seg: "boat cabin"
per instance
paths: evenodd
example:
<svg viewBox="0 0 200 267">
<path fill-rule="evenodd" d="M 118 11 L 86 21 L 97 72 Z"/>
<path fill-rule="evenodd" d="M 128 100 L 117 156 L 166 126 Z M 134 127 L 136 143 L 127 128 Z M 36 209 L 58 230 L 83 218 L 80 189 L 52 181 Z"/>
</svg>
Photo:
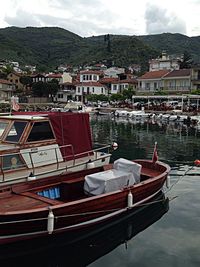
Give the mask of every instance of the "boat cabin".
<svg viewBox="0 0 200 267">
<path fill-rule="evenodd" d="M 2 116 L 0 119 L 0 138 L 1 142 L 0 146 L 0 150 L 1 170 L 6 171 L 12 169 L 17 169 L 31 164 L 31 158 L 27 156 L 29 152 L 38 152 L 38 147 L 46 148 L 49 146 L 56 148 L 57 146 L 56 138 L 52 127 L 47 117 L 33 116 L 16 115 L 14 116 Z M 61 153 L 59 156 L 62 159 Z M 39 162 L 35 165 L 38 166 Z"/>
<path fill-rule="evenodd" d="M 92 150 L 92 141 L 89 120 L 89 114 L 78 113 L 50 112 L 46 114 L 34 113 L 29 113 L 27 112 L 11 115 L 0 116 L 0 183 L 15 181 L 19 179 L 19 177 L 26 180 L 30 175 L 34 177 L 36 176 L 42 178 L 51 175 L 55 175 L 67 170 L 68 167 L 72 168 L 76 165 L 83 169 L 87 168 L 86 163 L 95 154 Z M 102 158 L 100 164 L 104 164 Z M 104 162 L 109 164 L 109 161 Z"/>
</svg>

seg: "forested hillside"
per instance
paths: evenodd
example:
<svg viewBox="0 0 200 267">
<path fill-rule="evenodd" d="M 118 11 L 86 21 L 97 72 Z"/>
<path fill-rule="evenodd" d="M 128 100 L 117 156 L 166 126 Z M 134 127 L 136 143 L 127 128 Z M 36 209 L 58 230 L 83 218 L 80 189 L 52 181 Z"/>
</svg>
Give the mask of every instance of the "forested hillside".
<svg viewBox="0 0 200 267">
<path fill-rule="evenodd" d="M 50 69 L 62 64 L 82 65 L 103 62 L 112 65 L 123 67 L 133 64 L 141 64 L 144 69 L 148 67 L 148 59 L 158 57 L 164 49 L 169 54 L 175 54 L 179 55 L 184 53 L 185 51 L 189 52 L 195 61 L 200 61 L 200 37 L 189 37 L 179 34 L 173 34 L 167 33 L 163 34 L 142 36 L 107 35 L 84 38 L 66 30 L 56 27 L 45 27 L 41 28 L 29 27 L 24 28 L 10 27 L 8 28 L 0 29 L 0 60 L 7 59 L 17 61 L 21 64 L 35 64 Z"/>
</svg>

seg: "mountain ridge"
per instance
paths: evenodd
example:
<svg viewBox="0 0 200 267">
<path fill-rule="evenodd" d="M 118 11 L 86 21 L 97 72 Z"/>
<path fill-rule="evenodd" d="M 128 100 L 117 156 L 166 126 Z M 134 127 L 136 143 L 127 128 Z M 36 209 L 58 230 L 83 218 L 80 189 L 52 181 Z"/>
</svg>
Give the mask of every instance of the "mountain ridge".
<svg viewBox="0 0 200 267">
<path fill-rule="evenodd" d="M 133 35 L 117 35 L 111 34 L 87 37 L 82 37 L 65 29 L 57 27 L 29 27 L 24 28 L 14 27 L 0 28 L 0 60 L 5 59 L 17 61 L 21 64 L 30 64 L 42 66 L 48 68 L 55 68 L 61 64 L 81 65 L 98 63 L 99 62 L 104 62 L 108 65 L 113 65 L 122 67 L 126 67 L 132 64 L 140 64 L 143 69 L 148 69 L 148 59 L 158 57 L 164 49 L 169 54 L 180 55 L 187 51 L 191 56 L 195 62 L 200 62 L 200 36 L 194 37 L 190 37 L 177 33 L 166 33 L 150 35 L 143 35 L 139 36 Z"/>
</svg>

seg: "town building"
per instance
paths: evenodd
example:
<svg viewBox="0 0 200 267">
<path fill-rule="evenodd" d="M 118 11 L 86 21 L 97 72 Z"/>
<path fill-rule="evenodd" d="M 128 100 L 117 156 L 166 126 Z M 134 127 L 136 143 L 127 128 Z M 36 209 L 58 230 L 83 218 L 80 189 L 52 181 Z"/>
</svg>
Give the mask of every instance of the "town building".
<svg viewBox="0 0 200 267">
<path fill-rule="evenodd" d="M 162 90 L 164 87 L 164 82 L 163 80 L 164 76 L 168 74 L 169 72 L 169 70 L 158 70 L 156 71 L 152 71 L 148 72 L 141 76 L 137 78 L 138 82 L 138 92 L 141 93 L 153 93 L 158 90 Z"/>
<path fill-rule="evenodd" d="M 180 62 L 181 62 L 180 58 L 174 58 L 168 55 L 167 54 L 164 50 L 159 58 L 149 60 L 149 72 L 153 71 L 166 70 L 176 70 L 180 69 Z"/>
<path fill-rule="evenodd" d="M 15 86 L 15 89 L 18 90 L 23 90 L 23 85 L 20 80 L 20 79 L 22 76 L 22 74 L 15 72 L 11 72 L 13 73 L 8 74 L 7 78 L 10 83 L 14 86 Z"/>
<path fill-rule="evenodd" d="M 192 67 L 191 72 L 191 89 L 194 90 L 200 90 L 200 64 L 198 65 L 197 63 L 197 65 Z"/>
<path fill-rule="evenodd" d="M 16 88 L 14 88 L 12 83 L 7 80 L 0 79 L 0 101 L 10 101 L 11 98 L 14 92 L 14 89 Z"/>
<path fill-rule="evenodd" d="M 177 93 L 179 92 L 185 94 L 185 93 L 189 93 L 191 89 L 191 70 L 189 69 L 178 69 L 180 70 L 175 70 L 171 71 L 164 76 L 162 80 L 163 80 L 163 88 L 166 92 L 171 93 Z"/>
<path fill-rule="evenodd" d="M 147 72 L 136 80 L 138 80 L 138 92 L 147 93 L 154 93 L 157 91 L 162 91 L 162 90 L 170 94 L 171 93 L 189 93 L 191 89 L 191 70 L 189 69 L 181 69 L 177 70 L 163 70 Z"/>
</svg>

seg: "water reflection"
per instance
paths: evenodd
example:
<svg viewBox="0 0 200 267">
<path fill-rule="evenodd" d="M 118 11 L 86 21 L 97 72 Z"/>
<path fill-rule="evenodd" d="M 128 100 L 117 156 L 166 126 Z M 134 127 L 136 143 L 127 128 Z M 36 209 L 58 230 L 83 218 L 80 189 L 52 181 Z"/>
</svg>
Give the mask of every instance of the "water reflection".
<svg viewBox="0 0 200 267">
<path fill-rule="evenodd" d="M 129 249 L 128 241 L 129 241 L 140 232 L 145 230 L 148 227 L 160 219 L 169 209 L 169 201 L 161 191 L 149 204 L 136 209 L 124 217 L 120 216 L 116 221 L 116 219 L 108 223 L 104 223 L 99 227 L 93 227 L 92 230 L 80 233 L 72 238 L 73 237 L 68 238 L 64 236 L 56 240 L 51 240 L 51 236 L 48 243 L 41 240 L 34 242 L 24 244 L 26 245 L 21 244 L 13 247 L 9 245 L 7 248 L 1 249 L 0 255 L 2 259 L 1 261 L 1 265 L 10 267 L 15 266 L 52 266 L 74 266 L 85 266 L 95 261 L 106 254 L 107 254 L 120 245 L 124 243 L 124 249 Z"/>
<path fill-rule="evenodd" d="M 112 162 L 119 157 L 124 157 L 125 154 L 128 159 L 145 158 L 151 158 L 152 156 L 154 144 L 156 140 L 158 143 L 159 159 L 170 164 L 193 164 L 194 160 L 200 158 L 200 144 L 199 140 L 200 136 L 200 129 L 197 127 L 187 125 L 182 122 L 164 121 L 142 120 L 134 120 L 126 118 L 97 117 L 93 116 L 91 120 L 94 142 L 112 143 L 113 140 L 118 143 L 119 147 L 117 151 L 113 153 Z"/>
</svg>

